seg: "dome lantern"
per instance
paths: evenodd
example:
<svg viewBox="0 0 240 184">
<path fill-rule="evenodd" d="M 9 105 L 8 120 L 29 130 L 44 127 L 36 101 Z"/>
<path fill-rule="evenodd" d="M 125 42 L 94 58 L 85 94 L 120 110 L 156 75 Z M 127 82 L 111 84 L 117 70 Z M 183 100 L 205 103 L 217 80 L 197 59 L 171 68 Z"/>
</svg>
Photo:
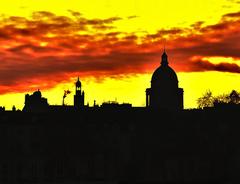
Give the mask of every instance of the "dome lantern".
<svg viewBox="0 0 240 184">
<path fill-rule="evenodd" d="M 168 66 L 168 57 L 165 51 L 165 49 L 162 55 L 162 59 L 161 64 L 163 66 Z"/>
</svg>

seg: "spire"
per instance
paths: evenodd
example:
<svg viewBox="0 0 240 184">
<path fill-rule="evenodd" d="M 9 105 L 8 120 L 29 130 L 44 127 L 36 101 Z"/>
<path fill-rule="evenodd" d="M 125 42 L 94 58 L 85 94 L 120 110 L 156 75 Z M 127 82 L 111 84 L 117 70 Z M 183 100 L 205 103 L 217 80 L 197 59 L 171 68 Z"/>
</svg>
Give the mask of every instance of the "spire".
<svg viewBox="0 0 240 184">
<path fill-rule="evenodd" d="M 79 75 L 76 83 L 76 87 L 81 87 L 81 83 L 79 79 Z"/>
<path fill-rule="evenodd" d="M 168 64 L 168 57 L 165 50 L 165 44 L 164 47 L 164 51 L 162 55 L 162 59 L 161 64 L 163 66 L 167 66 Z"/>
</svg>

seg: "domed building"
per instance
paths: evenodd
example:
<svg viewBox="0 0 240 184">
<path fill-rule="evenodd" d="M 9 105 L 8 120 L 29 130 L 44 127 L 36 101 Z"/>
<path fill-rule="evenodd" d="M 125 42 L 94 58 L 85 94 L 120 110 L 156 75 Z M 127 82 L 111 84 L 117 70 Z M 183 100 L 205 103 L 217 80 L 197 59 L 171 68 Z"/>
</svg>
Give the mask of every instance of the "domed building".
<svg viewBox="0 0 240 184">
<path fill-rule="evenodd" d="M 168 57 L 165 51 L 166 50 L 163 51 L 161 65 L 155 70 L 152 76 L 151 83 L 151 88 L 146 89 L 146 106 L 148 107 L 162 109 L 175 110 L 179 110 L 183 109 L 183 89 L 178 87 L 178 80 L 177 76 L 175 72 L 169 65 L 168 61 Z"/>
<path fill-rule="evenodd" d="M 49 109 L 49 105 L 46 98 L 43 98 L 41 93 L 40 90 L 35 91 L 32 95 L 26 94 L 25 97 L 25 104 L 23 110 L 25 112 L 47 112 Z"/>
</svg>

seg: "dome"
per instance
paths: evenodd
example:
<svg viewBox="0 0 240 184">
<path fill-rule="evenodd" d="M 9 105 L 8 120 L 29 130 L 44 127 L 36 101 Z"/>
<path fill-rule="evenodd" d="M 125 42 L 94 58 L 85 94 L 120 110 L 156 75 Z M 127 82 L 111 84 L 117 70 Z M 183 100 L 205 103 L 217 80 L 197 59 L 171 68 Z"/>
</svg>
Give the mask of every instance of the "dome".
<svg viewBox="0 0 240 184">
<path fill-rule="evenodd" d="M 38 97 L 36 98 L 41 98 L 42 95 L 40 91 L 38 90 L 39 91 L 35 91 L 33 94 L 33 96 Z"/>
<path fill-rule="evenodd" d="M 167 54 L 164 52 L 162 56 L 162 59 L 161 66 L 157 68 L 154 72 L 152 76 L 151 83 L 152 87 L 161 87 L 166 88 L 170 87 L 173 88 L 177 88 L 178 86 L 178 80 L 177 76 L 175 72 L 168 64 L 167 58 Z"/>
</svg>

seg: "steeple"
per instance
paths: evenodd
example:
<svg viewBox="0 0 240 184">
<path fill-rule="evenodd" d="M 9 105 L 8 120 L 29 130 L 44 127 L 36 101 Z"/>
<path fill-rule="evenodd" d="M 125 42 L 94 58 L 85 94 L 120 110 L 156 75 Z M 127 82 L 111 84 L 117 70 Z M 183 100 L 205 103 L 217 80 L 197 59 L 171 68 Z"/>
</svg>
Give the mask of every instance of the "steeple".
<svg viewBox="0 0 240 184">
<path fill-rule="evenodd" d="M 162 59 L 161 64 L 163 66 L 167 66 L 168 64 L 168 57 L 165 50 L 165 45 L 164 47 L 164 51 L 162 55 Z"/>
<path fill-rule="evenodd" d="M 84 107 L 84 90 L 83 92 L 81 88 L 82 88 L 81 82 L 78 76 L 76 83 L 75 82 L 76 88 L 76 94 L 74 96 L 74 107 L 77 108 Z"/>
<path fill-rule="evenodd" d="M 81 83 L 79 79 L 79 76 L 76 83 L 76 87 L 79 88 L 81 88 Z"/>
</svg>

